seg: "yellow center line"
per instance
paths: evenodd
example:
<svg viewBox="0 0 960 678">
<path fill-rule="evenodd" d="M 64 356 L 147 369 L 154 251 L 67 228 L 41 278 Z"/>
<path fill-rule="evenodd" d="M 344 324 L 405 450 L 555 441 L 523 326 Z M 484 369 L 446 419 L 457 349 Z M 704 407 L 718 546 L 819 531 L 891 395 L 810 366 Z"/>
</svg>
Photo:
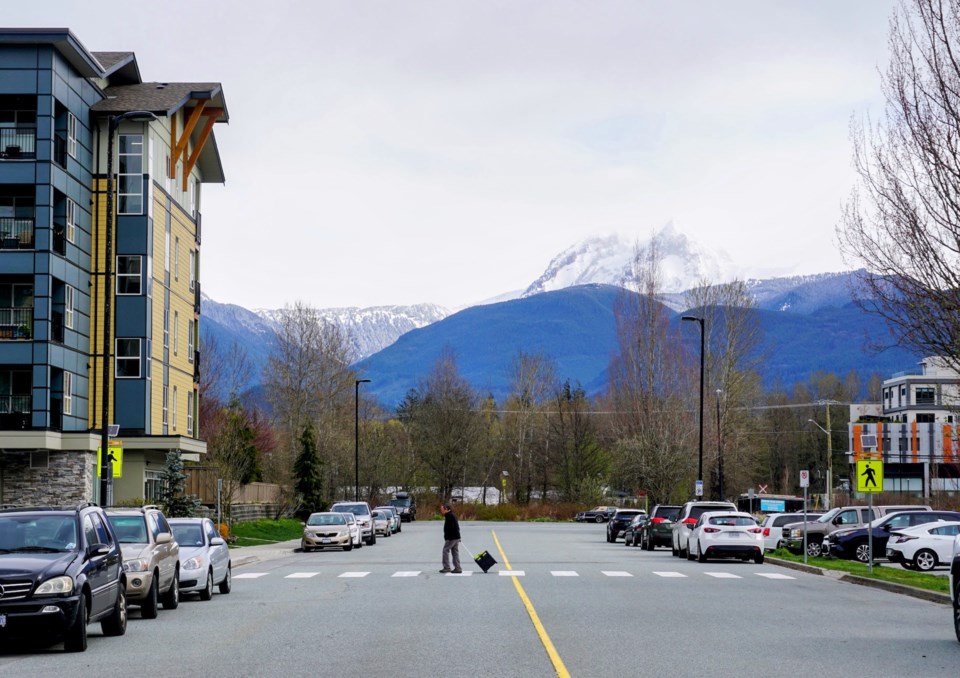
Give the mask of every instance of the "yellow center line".
<svg viewBox="0 0 960 678">
<path fill-rule="evenodd" d="M 570 678 L 570 675 L 539 618 L 537 613 L 519 581 L 519 577 L 511 577 L 516 590 L 528 613 L 540 639 L 552 663 L 558 678 Z M 512 570 L 508 559 L 493 529 L 492 535 L 507 571 Z"/>
</svg>

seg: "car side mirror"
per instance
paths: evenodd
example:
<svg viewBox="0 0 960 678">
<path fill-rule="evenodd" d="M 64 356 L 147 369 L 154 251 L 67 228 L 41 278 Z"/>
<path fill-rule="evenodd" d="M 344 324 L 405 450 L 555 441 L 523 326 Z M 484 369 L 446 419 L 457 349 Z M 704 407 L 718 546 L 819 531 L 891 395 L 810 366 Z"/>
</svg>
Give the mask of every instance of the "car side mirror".
<svg viewBox="0 0 960 678">
<path fill-rule="evenodd" d="M 163 532 L 158 535 L 156 539 L 156 544 L 164 544 L 172 542 L 172 534 L 168 532 Z"/>
<path fill-rule="evenodd" d="M 88 547 L 87 552 L 87 556 L 90 558 L 103 556 L 107 555 L 110 551 L 110 546 L 106 544 L 101 543 L 97 543 L 92 545 Z"/>
<path fill-rule="evenodd" d="M 223 545 L 227 542 L 221 537 L 213 537 L 210 541 L 211 546 L 218 546 Z"/>
</svg>

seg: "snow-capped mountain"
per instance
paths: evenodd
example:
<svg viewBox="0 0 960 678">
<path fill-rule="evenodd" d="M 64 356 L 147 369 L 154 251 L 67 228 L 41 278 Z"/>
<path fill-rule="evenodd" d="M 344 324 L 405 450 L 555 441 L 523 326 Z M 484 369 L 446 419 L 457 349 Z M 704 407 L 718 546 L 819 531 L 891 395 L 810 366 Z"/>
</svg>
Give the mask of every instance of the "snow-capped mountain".
<svg viewBox="0 0 960 678">
<path fill-rule="evenodd" d="M 542 275 L 529 286 L 522 297 L 584 284 L 607 284 L 630 288 L 635 286 L 634 257 L 639 241 L 616 234 L 586 239 L 570 247 L 553 258 Z M 661 256 L 661 270 L 664 293 L 679 293 L 694 286 L 701 281 L 724 282 L 736 277 L 735 267 L 725 252 L 711 252 L 691 241 L 671 224 L 667 224 L 647 241 L 655 243 Z"/>
</svg>

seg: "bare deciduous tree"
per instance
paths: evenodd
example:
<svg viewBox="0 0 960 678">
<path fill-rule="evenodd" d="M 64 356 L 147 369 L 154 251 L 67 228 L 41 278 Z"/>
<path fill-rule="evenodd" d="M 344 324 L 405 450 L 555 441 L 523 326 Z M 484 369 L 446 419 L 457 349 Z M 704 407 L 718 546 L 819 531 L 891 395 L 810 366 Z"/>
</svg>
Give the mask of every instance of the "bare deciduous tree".
<svg viewBox="0 0 960 678">
<path fill-rule="evenodd" d="M 890 62 L 881 83 L 886 100 L 885 119 L 880 123 L 853 123 L 854 162 L 860 180 L 845 208 L 837 233 L 845 258 L 865 268 L 858 294 L 862 307 L 885 318 L 894 342 L 923 354 L 941 356 L 955 369 L 960 369 L 960 0 L 904 0 L 890 21 Z"/>
</svg>

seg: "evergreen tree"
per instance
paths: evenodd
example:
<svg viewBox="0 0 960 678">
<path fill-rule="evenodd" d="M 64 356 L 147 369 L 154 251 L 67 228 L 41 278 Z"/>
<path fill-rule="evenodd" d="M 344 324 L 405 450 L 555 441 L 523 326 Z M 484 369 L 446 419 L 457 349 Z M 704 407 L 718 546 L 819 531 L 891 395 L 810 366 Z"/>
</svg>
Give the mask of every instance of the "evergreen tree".
<svg viewBox="0 0 960 678">
<path fill-rule="evenodd" d="M 200 502 L 194 495 L 184 495 L 186 475 L 180 452 L 176 450 L 170 450 L 166 456 L 166 461 L 162 477 L 162 488 L 159 499 L 160 505 L 167 518 L 195 516 L 200 507 Z"/>
<path fill-rule="evenodd" d="M 299 514 L 304 517 L 313 512 L 325 510 L 326 506 L 322 493 L 323 479 L 323 464 L 317 451 L 316 434 L 312 423 L 308 422 L 300 437 L 300 449 L 293 466 L 296 493 L 298 497 L 300 506 Z"/>
</svg>

